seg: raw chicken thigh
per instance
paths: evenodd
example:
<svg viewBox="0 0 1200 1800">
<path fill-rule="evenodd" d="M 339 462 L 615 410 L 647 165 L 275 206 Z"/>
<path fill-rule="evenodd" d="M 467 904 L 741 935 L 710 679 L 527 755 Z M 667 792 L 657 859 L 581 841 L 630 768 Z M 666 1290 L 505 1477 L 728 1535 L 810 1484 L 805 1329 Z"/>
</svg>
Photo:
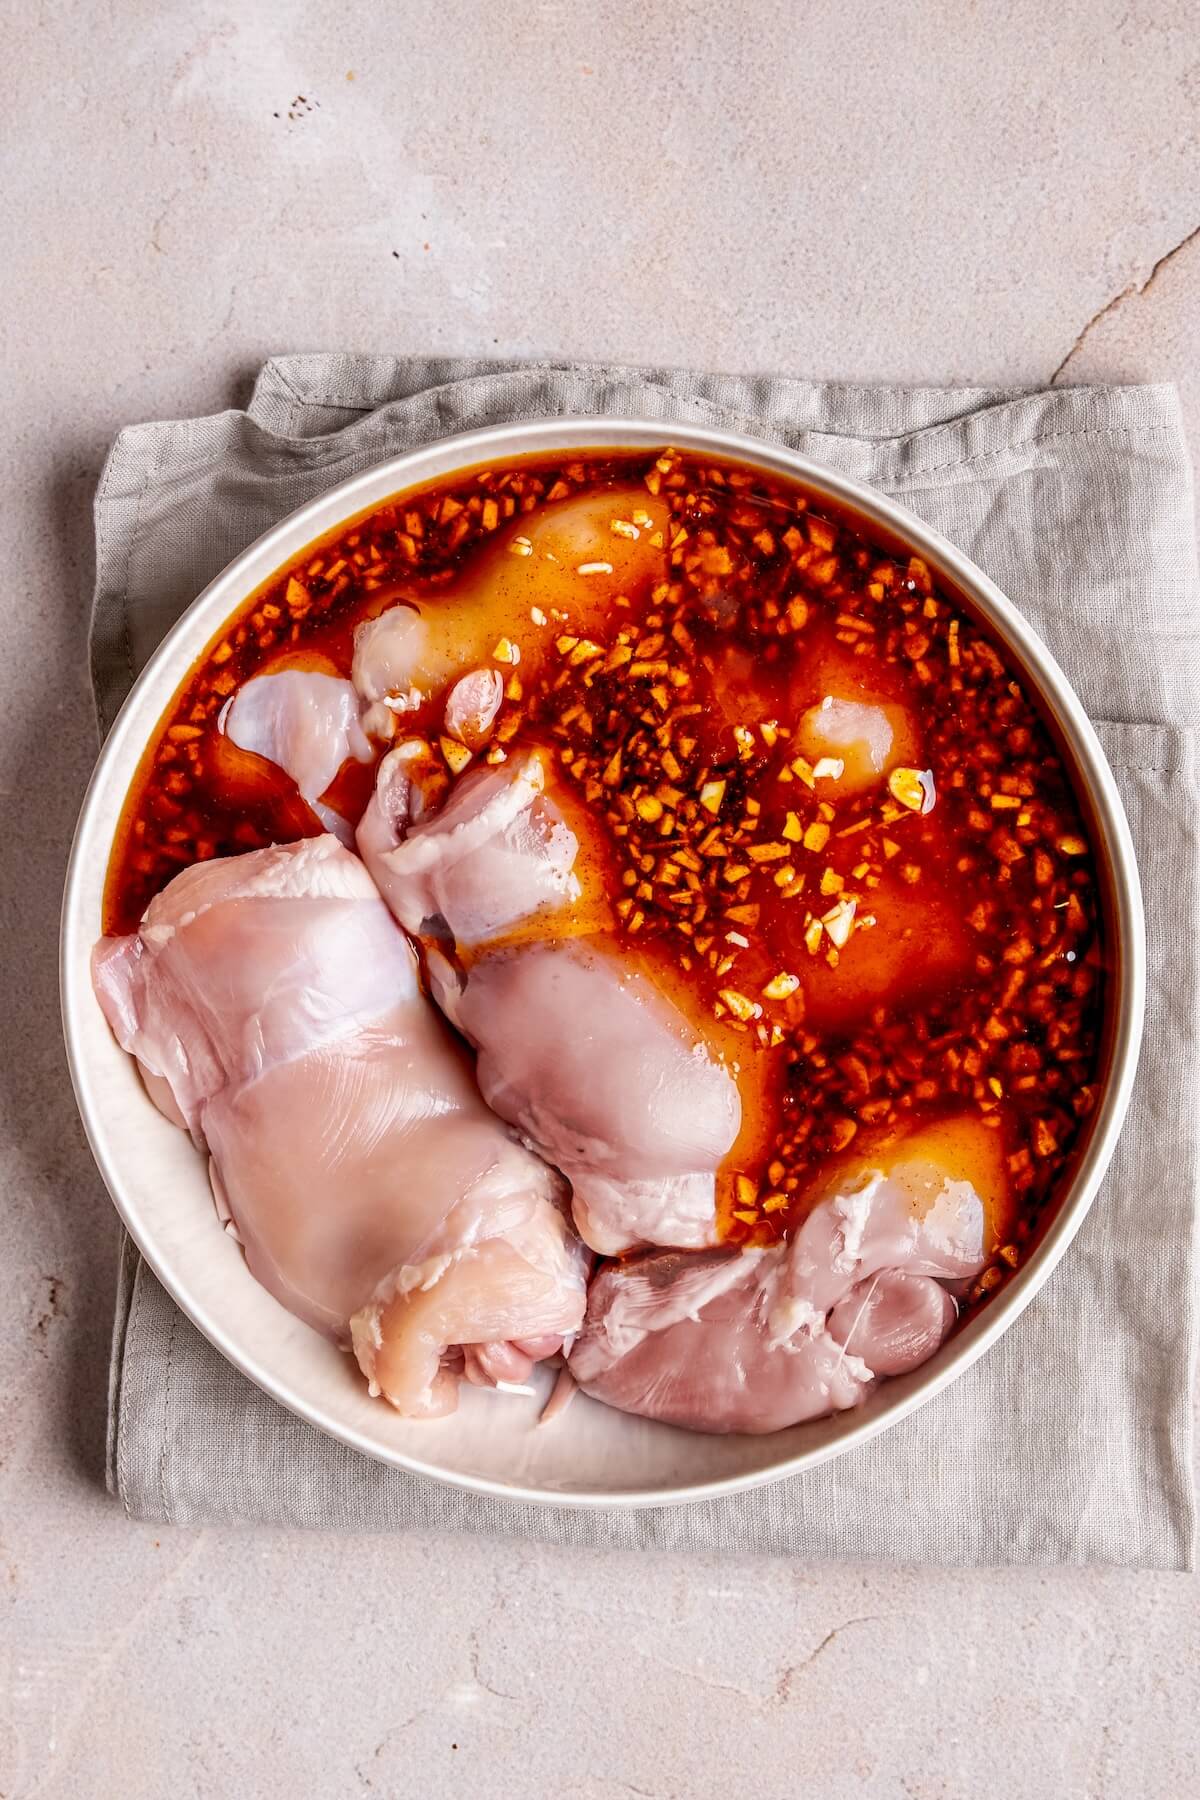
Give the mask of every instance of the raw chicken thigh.
<svg viewBox="0 0 1200 1800">
<path fill-rule="evenodd" d="M 344 763 L 351 758 L 366 763 L 374 754 L 359 721 L 359 699 L 350 681 L 317 671 L 286 668 L 246 681 L 223 711 L 220 722 L 224 734 L 236 747 L 260 756 L 282 768 L 296 782 L 297 788 L 324 826 L 346 844 L 353 843 L 353 823 L 320 800 Z"/>
<path fill-rule="evenodd" d="M 651 979 L 599 940 L 575 939 L 504 949 L 473 963 L 463 982 L 443 958 L 430 958 L 434 994 L 452 1021 L 478 1049 L 477 1078 L 486 1101 L 571 1180 L 576 1226 L 593 1249 L 612 1256 L 642 1242 L 681 1246 L 706 1245 L 715 1238 L 715 1172 L 737 1135 L 741 1115 L 737 1086 Z"/>
<path fill-rule="evenodd" d="M 569 622 L 577 630 L 599 622 L 615 582 L 629 586 L 661 575 L 667 566 L 662 534 L 668 518 L 666 506 L 640 486 L 624 486 L 546 506 L 533 521 L 517 517 L 468 568 L 451 593 L 414 590 L 356 627 L 351 678 L 283 665 L 254 677 L 240 688 L 221 714 L 221 730 L 233 745 L 271 761 L 288 774 L 324 827 L 351 845 L 354 824 L 321 799 L 347 759 L 368 762 L 374 754 L 370 740 L 390 741 L 403 714 L 418 710 L 459 670 L 444 704 L 444 730 L 471 752 L 484 745 L 503 699 L 504 677 L 496 667 L 481 666 L 499 648 L 504 664 L 535 661 Z"/>
<path fill-rule="evenodd" d="M 903 707 L 826 696 L 801 716 L 795 736 L 795 746 L 846 792 L 855 792 L 875 785 L 897 759 L 896 746 L 911 736 Z"/>
<path fill-rule="evenodd" d="M 535 750 L 464 777 L 440 811 L 428 810 L 422 747 L 408 743 L 386 757 L 358 836 L 361 853 L 398 920 L 425 941 L 432 990 L 448 1016 L 478 1050 L 478 1077 L 485 1100 L 572 1181 L 575 1222 L 591 1248 L 611 1256 L 646 1243 L 697 1248 L 716 1241 L 715 1175 L 740 1130 L 741 1108 L 736 1082 L 651 974 L 602 931 L 608 917 L 600 883 L 587 876 L 587 850 L 548 788 L 547 760 Z"/>
<path fill-rule="evenodd" d="M 435 1416 L 455 1408 L 458 1371 L 482 1384 L 519 1380 L 580 1327 L 588 1258 L 568 1221 L 561 1178 L 521 1145 L 481 1101 L 467 1058 L 419 987 L 415 957 L 359 861 L 328 835 L 189 867 L 152 901 L 136 934 L 102 941 L 93 957 L 96 993 L 119 1042 L 136 1057 L 157 1105 L 207 1150 L 216 1205 L 243 1245 L 250 1270 L 290 1311 L 354 1351 L 373 1388 L 406 1415 Z"/>
<path fill-rule="evenodd" d="M 768 1249 L 719 1249 L 688 1256 L 662 1251 L 603 1268 L 592 1282 L 586 1325 L 570 1356 L 570 1372 L 581 1387 L 604 1403 L 665 1422 L 711 1432 L 767 1433 L 859 1404 L 877 1376 L 901 1374 L 925 1362 L 943 1342 L 957 1315 L 956 1303 L 942 1283 L 967 1280 L 980 1271 L 994 1236 L 987 1205 L 974 1184 L 957 1176 L 957 1159 L 918 1142 L 884 1168 L 867 1168 L 839 1177 L 788 1242 Z"/>
<path fill-rule="evenodd" d="M 412 784 L 419 786 L 422 806 L 427 804 L 436 772 L 423 744 L 409 742 L 390 753 L 377 778 L 376 792 L 362 825 L 361 847 L 396 917 L 413 936 L 450 937 L 460 951 L 477 949 L 521 924 L 580 901 L 583 889 L 575 871 L 580 841 L 545 792 L 546 766 L 538 753 L 524 753 L 500 768 L 483 768 L 464 777 L 442 808 L 414 823 L 401 843 L 381 815 L 385 803 L 393 808 L 413 805 Z"/>
<path fill-rule="evenodd" d="M 626 485 L 545 506 L 531 519 L 518 515 L 468 568 L 451 592 L 440 592 L 428 599 L 416 589 L 357 627 L 351 678 L 365 705 L 364 725 L 376 737 L 392 736 L 399 718 L 416 710 L 450 678 L 483 662 L 501 644 L 503 662 L 531 665 L 566 627 L 575 632 L 599 626 L 615 592 L 631 591 L 639 581 L 661 578 L 667 568 L 663 534 L 670 519 L 666 505 L 639 485 Z"/>
</svg>

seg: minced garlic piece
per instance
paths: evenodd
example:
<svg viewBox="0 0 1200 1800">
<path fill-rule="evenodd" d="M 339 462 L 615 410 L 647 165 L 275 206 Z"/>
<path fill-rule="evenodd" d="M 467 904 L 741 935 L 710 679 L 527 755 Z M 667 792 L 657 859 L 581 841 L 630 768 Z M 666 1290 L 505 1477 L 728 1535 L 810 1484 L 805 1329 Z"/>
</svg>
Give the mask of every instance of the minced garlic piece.
<svg viewBox="0 0 1200 1800">
<path fill-rule="evenodd" d="M 734 1017 L 742 1021 L 748 1021 L 759 1015 L 761 1008 L 737 990 L 730 988 L 722 988 L 719 992 L 719 998 Z"/>
<path fill-rule="evenodd" d="M 820 920 L 810 918 L 804 932 L 804 941 L 810 955 L 815 955 L 819 948 L 824 928 Z"/>
<path fill-rule="evenodd" d="M 533 547 L 531 541 L 528 537 L 522 535 L 514 538 L 508 546 L 509 553 L 521 557 L 526 557 L 532 554 Z M 544 624 L 544 618 L 534 622 Z"/>
<path fill-rule="evenodd" d="M 810 851 L 817 852 L 823 849 L 828 841 L 830 834 L 830 826 L 822 821 L 812 821 L 803 834 L 803 846 Z"/>
<path fill-rule="evenodd" d="M 471 760 L 472 753 L 465 745 L 445 736 L 440 736 L 439 741 L 440 749 L 447 764 L 453 774 L 458 775 L 464 770 Z"/>
<path fill-rule="evenodd" d="M 719 813 L 726 789 L 726 783 L 723 779 L 705 782 L 700 791 L 699 800 L 701 805 L 714 816 Z"/>
<path fill-rule="evenodd" d="M 797 990 L 800 985 L 799 977 L 789 972 L 780 972 L 761 989 L 765 998 L 776 1000 L 787 998 Z"/>
<path fill-rule="evenodd" d="M 492 653 L 493 660 L 507 664 L 517 664 L 520 660 L 520 648 L 507 637 L 500 637 Z"/>
<path fill-rule="evenodd" d="M 783 837 L 790 842 L 802 842 L 804 835 L 804 829 L 796 813 L 788 811 L 782 833 Z"/>
<path fill-rule="evenodd" d="M 531 620 L 535 625 L 540 627 L 546 625 L 547 619 L 543 610 L 538 606 L 535 605 L 530 608 L 530 616 Z"/>
<path fill-rule="evenodd" d="M 1072 856 L 1081 856 L 1086 854 L 1088 847 L 1086 842 L 1083 838 L 1073 835 L 1068 835 L 1058 839 L 1057 848 L 1063 855 Z"/>
<path fill-rule="evenodd" d="M 598 560 L 577 565 L 576 573 L 585 576 L 597 574 L 613 574 L 613 566 L 609 561 Z"/>
<path fill-rule="evenodd" d="M 826 932 L 834 946 L 839 950 L 844 947 L 850 936 L 853 928 L 857 902 L 852 898 L 843 898 L 836 906 L 823 916 L 822 921 Z"/>
<path fill-rule="evenodd" d="M 610 530 L 612 534 L 625 539 L 636 540 L 640 537 L 639 527 L 634 521 L 617 518 L 610 520 Z"/>
<path fill-rule="evenodd" d="M 746 760 L 753 754 L 755 746 L 753 735 L 746 726 L 738 725 L 733 727 L 733 736 L 741 759 Z"/>
<path fill-rule="evenodd" d="M 824 779 L 839 780 L 844 771 L 845 764 L 843 759 L 830 757 L 822 757 L 813 766 L 812 772 L 815 779 Z"/>
<path fill-rule="evenodd" d="M 888 787 L 894 799 L 907 810 L 917 813 L 928 813 L 936 802 L 932 772 L 897 766 L 888 776 Z"/>
<path fill-rule="evenodd" d="M 636 812 L 646 823 L 654 823 L 661 819 L 664 810 L 662 802 L 652 795 L 645 794 L 639 797 L 635 803 Z"/>
</svg>

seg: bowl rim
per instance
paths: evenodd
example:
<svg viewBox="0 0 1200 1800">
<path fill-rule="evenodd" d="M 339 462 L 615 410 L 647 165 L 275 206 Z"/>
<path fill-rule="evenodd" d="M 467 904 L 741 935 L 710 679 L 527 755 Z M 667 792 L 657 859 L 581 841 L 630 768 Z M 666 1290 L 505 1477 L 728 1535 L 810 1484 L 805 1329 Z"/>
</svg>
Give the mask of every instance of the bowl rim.
<svg viewBox="0 0 1200 1800">
<path fill-rule="evenodd" d="M 775 1483 L 843 1454 L 892 1427 L 949 1386 L 993 1346 L 1050 1278 L 1090 1210 L 1116 1145 L 1136 1077 L 1147 985 L 1144 915 L 1133 843 L 1113 775 L 1094 729 L 1056 658 L 1014 604 L 968 556 L 889 495 L 771 440 L 665 418 L 563 414 L 475 428 L 396 454 L 329 488 L 273 525 L 227 564 L 172 625 L 135 681 L 102 747 L 81 805 L 65 879 L 60 938 L 60 993 L 67 1058 L 80 1116 L 96 1163 L 126 1230 L 173 1301 L 221 1354 L 277 1403 L 364 1455 L 470 1492 L 559 1507 L 645 1509 L 702 1501 Z M 257 1362 L 159 1260 L 153 1229 L 128 1197 L 95 1094 L 77 1023 L 81 1007 L 96 1004 L 85 971 L 94 937 L 82 915 L 81 890 L 87 856 L 98 852 L 96 816 L 131 748 L 142 697 L 161 690 L 158 718 L 193 661 L 176 663 L 181 643 L 194 638 L 201 620 L 212 621 L 204 643 L 273 572 L 342 524 L 398 495 L 494 460 L 567 452 L 671 447 L 764 468 L 892 533 L 944 574 L 1005 640 L 1057 723 L 1090 800 L 1110 869 L 1117 986 L 1105 1084 L 1090 1135 L 1056 1213 L 1024 1266 L 938 1358 L 863 1417 L 843 1412 L 836 1436 L 760 1469 L 655 1490 L 550 1489 L 454 1470 L 368 1439 Z M 145 728 L 132 753 L 135 764 L 145 750 Z M 105 867 L 111 850 L 111 832 L 103 844 Z"/>
</svg>

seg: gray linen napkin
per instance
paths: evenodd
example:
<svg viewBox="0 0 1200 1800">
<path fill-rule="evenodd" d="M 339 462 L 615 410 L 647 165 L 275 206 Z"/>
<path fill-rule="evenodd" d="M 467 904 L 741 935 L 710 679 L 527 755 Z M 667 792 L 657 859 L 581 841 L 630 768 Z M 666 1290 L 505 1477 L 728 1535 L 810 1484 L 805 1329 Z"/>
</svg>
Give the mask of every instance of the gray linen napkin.
<svg viewBox="0 0 1200 1800">
<path fill-rule="evenodd" d="M 347 1529 L 457 1529 L 522 1534 L 583 1546 L 761 1549 L 801 1556 L 948 1562 L 1089 1561 L 1160 1567 L 1191 1567 L 1194 1537 L 1191 1468 L 1192 1284 L 1200 1095 L 1196 921 L 1200 850 L 1196 740 L 1200 629 L 1190 470 L 1173 390 L 1162 387 L 1016 392 L 873 388 L 650 370 L 331 355 L 276 359 L 264 368 L 247 411 L 127 429 L 114 445 L 97 496 L 98 569 L 91 660 L 102 730 L 165 628 L 234 554 L 295 506 L 390 454 L 458 430 L 519 417 L 608 412 L 717 423 L 788 444 L 893 493 L 974 556 L 1033 621 L 1067 671 L 1100 731 L 1128 809 L 1147 897 L 1151 974 L 1146 1038 L 1136 1095 L 1110 1175 L 1071 1253 L 1013 1331 L 945 1394 L 868 1445 L 801 1477 L 743 1496 L 679 1507 L 582 1513 L 466 1495 L 364 1459 L 275 1406 L 219 1356 L 174 1307 L 127 1241 L 123 1248 L 110 1386 L 109 1483 L 131 1516 L 173 1522 L 256 1520 Z"/>
</svg>

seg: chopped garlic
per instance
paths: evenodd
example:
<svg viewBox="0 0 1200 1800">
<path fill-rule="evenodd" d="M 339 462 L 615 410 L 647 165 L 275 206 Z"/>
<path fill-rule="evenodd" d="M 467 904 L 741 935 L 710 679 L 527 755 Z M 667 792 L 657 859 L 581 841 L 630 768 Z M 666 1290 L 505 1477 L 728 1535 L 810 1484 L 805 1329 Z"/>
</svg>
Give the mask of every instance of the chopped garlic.
<svg viewBox="0 0 1200 1800">
<path fill-rule="evenodd" d="M 467 767 L 471 760 L 472 753 L 464 744 L 445 736 L 440 736 L 439 743 L 445 761 L 453 774 L 458 775 Z"/>
<path fill-rule="evenodd" d="M 822 921 L 826 932 L 834 946 L 839 950 L 844 947 L 850 936 L 853 929 L 856 906 L 855 898 L 847 897 L 839 901 L 836 906 L 823 916 Z"/>
<path fill-rule="evenodd" d="M 888 778 L 888 787 L 894 799 L 902 806 L 912 812 L 925 814 L 932 810 L 936 798 L 933 778 L 931 770 L 919 771 L 912 768 L 898 767 L 892 770 Z"/>
</svg>

